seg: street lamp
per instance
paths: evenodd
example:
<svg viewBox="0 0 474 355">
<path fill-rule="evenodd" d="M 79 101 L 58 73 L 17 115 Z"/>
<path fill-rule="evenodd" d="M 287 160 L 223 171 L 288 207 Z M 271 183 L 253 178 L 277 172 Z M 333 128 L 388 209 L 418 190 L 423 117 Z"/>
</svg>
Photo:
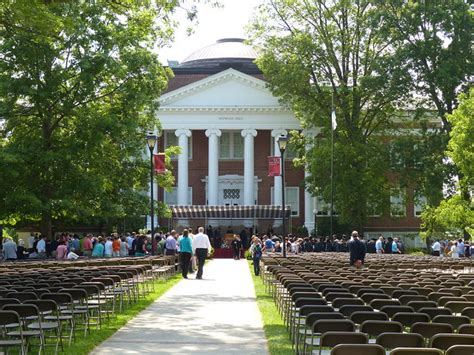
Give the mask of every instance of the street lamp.
<svg viewBox="0 0 474 355">
<path fill-rule="evenodd" d="M 288 137 L 283 135 L 278 138 L 278 144 L 280 152 L 281 165 L 282 189 L 282 227 L 283 231 L 282 235 L 283 239 L 283 246 L 282 250 L 283 254 L 283 257 L 286 257 L 286 239 L 285 235 L 286 229 L 286 217 L 285 194 L 285 174 L 284 155 L 288 142 Z"/>
<path fill-rule="evenodd" d="M 148 133 L 146 137 L 147 144 L 150 152 L 150 198 L 151 202 L 150 206 L 151 226 L 151 230 L 152 254 L 154 254 L 154 245 L 153 241 L 154 231 L 154 173 L 153 158 L 153 154 L 157 141 L 157 136 L 153 133 Z"/>
</svg>

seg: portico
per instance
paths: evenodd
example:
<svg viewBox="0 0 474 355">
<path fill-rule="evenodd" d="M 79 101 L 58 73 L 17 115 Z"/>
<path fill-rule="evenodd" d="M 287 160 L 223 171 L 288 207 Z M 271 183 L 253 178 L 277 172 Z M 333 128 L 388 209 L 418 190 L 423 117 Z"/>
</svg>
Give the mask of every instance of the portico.
<svg viewBox="0 0 474 355">
<path fill-rule="evenodd" d="M 275 97 L 271 94 L 263 80 L 230 68 L 167 93 L 161 97 L 159 117 L 163 131 L 175 136 L 177 140 L 172 143 L 179 145 L 181 151 L 176 160 L 175 175 L 177 176 L 176 201 L 177 205 L 187 205 L 191 199 L 195 205 L 247 205 L 266 204 L 281 205 L 281 177 L 268 178 L 266 169 L 268 155 L 279 155 L 279 148 L 275 149 L 278 137 L 296 129 L 300 129 L 300 124 L 291 111 L 281 105 Z M 313 213 L 308 218 L 303 212 L 313 210 L 313 206 L 304 206 L 304 201 L 312 203 L 312 199 L 305 199 L 303 182 L 304 174 L 293 171 L 290 175 L 289 186 L 300 189 L 302 198 L 297 197 L 293 203 L 301 203 L 301 207 L 295 206 L 296 213 L 292 215 L 309 223 L 313 222 Z M 291 183 L 292 173 L 295 177 Z M 278 226 L 279 220 L 273 225 Z"/>
</svg>

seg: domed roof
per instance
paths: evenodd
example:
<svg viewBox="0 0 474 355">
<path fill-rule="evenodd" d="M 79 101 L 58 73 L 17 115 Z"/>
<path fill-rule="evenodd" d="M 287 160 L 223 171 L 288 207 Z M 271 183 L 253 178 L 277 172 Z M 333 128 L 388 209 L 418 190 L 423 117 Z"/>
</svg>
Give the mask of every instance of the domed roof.
<svg viewBox="0 0 474 355">
<path fill-rule="evenodd" d="M 243 43 L 245 39 L 237 38 L 226 38 L 218 40 L 215 44 L 207 46 L 196 51 L 183 60 L 178 67 L 183 68 L 213 67 L 217 65 L 230 65 L 228 64 L 247 65 L 252 64 L 258 54 L 256 50 L 250 46 Z"/>
</svg>

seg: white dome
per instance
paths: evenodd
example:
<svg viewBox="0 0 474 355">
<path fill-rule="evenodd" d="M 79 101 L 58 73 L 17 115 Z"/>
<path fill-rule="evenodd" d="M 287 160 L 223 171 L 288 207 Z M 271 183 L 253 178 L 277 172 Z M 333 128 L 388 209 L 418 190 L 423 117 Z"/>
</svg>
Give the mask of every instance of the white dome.
<svg viewBox="0 0 474 355">
<path fill-rule="evenodd" d="M 241 59 L 254 61 L 258 54 L 255 49 L 248 45 L 244 44 L 244 40 L 239 38 L 227 38 L 225 39 L 220 39 L 214 44 L 207 46 L 196 51 L 183 60 L 182 64 L 191 62 L 221 59 Z"/>
</svg>

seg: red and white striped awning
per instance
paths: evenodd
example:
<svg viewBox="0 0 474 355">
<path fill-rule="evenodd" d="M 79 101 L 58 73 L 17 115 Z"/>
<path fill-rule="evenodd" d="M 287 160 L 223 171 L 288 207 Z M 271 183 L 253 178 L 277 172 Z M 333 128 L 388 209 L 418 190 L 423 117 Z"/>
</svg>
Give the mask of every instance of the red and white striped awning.
<svg viewBox="0 0 474 355">
<path fill-rule="evenodd" d="M 282 219 L 282 206 L 270 205 L 239 205 L 235 206 L 219 205 L 210 206 L 208 205 L 171 205 L 172 217 L 174 219 Z M 291 214 L 291 210 L 290 206 L 286 206 L 285 210 L 287 219 Z"/>
</svg>

